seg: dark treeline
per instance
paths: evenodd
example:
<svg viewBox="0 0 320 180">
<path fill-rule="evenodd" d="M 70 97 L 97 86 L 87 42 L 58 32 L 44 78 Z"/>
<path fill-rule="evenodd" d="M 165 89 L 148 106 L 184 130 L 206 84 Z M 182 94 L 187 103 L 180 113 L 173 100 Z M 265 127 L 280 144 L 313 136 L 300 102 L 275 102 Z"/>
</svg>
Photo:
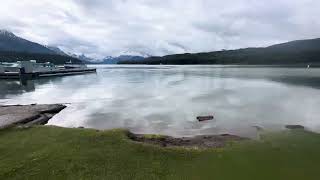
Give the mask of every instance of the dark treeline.
<svg viewBox="0 0 320 180">
<path fill-rule="evenodd" d="M 65 64 L 65 63 L 70 61 L 73 63 L 77 64 L 81 64 L 83 62 L 82 61 L 78 59 L 73 57 L 60 55 L 54 54 L 44 54 L 34 53 L 16 52 L 0 51 L 0 62 L 11 62 L 22 61 L 37 60 L 37 62 L 41 63 L 50 62 L 56 64 Z"/>
<path fill-rule="evenodd" d="M 120 62 L 120 64 L 241 64 L 248 65 L 246 64 L 267 65 L 290 64 L 320 64 L 320 39 L 313 39 L 311 40 L 306 40 L 294 41 L 286 43 L 276 45 L 264 48 L 250 48 L 234 50 L 219 51 L 206 53 L 185 54 L 181 54 L 171 55 L 160 57 L 153 57 L 147 58 L 138 62 L 124 61 Z"/>
</svg>

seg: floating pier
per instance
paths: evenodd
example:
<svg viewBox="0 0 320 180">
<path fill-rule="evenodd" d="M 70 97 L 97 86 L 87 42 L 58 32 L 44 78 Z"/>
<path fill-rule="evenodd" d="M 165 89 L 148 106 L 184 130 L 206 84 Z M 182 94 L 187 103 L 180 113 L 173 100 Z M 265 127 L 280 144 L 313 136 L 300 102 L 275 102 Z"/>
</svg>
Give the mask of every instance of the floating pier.
<svg viewBox="0 0 320 180">
<path fill-rule="evenodd" d="M 30 61 L 24 61 L 18 62 L 13 64 L 13 66 L 8 66 L 8 64 L 2 65 L 4 64 L 0 64 L 0 79 L 11 79 L 32 78 L 46 77 L 53 76 L 61 76 L 72 75 L 96 72 L 96 68 L 90 68 L 88 67 L 84 64 L 71 64 L 60 66 L 55 66 L 54 64 L 47 62 L 49 63 L 36 63 L 36 61 L 32 60 Z"/>
</svg>

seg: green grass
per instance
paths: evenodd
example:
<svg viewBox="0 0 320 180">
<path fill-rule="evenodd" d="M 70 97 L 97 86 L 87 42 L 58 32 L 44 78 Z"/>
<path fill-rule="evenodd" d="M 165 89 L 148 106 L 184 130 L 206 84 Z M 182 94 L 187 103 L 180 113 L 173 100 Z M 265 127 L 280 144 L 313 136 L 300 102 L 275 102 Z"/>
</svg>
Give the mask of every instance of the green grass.
<svg viewBox="0 0 320 180">
<path fill-rule="evenodd" d="M 164 148 L 132 142 L 126 136 L 126 131 L 122 130 L 100 131 L 85 129 L 70 129 L 46 126 L 26 129 L 19 129 L 15 128 L 0 131 L 0 179 L 109 179 L 185 179 L 250 180 L 278 180 L 300 180 L 319 179 L 320 147 L 320 135 L 302 131 L 287 131 L 265 135 L 262 141 L 251 141 L 239 143 L 234 143 L 230 146 L 222 149 L 196 150 L 173 148 Z"/>
</svg>

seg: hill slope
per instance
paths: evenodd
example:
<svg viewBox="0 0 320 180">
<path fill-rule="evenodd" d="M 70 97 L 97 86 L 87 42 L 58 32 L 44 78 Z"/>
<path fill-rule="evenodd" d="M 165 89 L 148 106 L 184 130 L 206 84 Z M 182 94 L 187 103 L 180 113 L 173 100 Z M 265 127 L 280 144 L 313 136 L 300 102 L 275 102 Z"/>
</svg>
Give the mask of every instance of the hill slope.
<svg viewBox="0 0 320 180">
<path fill-rule="evenodd" d="M 17 36 L 11 32 L 4 30 L 0 30 L 0 62 L 13 62 L 25 60 L 36 60 L 39 62 L 51 62 L 57 64 L 63 64 L 70 61 L 76 64 L 82 63 L 82 61 L 78 59 L 55 51 L 49 48 L 44 46 L 37 43 L 32 42 Z"/>
<path fill-rule="evenodd" d="M 44 54 L 30 53 L 18 52 L 0 51 L 0 62 L 11 62 L 22 61 L 37 60 L 37 62 L 41 63 L 50 62 L 56 64 L 64 64 L 71 61 L 74 64 L 80 64 L 84 63 L 82 61 L 78 59 L 73 57 L 60 55 L 54 54 Z"/>
<path fill-rule="evenodd" d="M 11 32 L 4 30 L 0 30 L 0 51 L 5 51 L 24 52 L 30 53 L 47 54 L 56 54 L 55 52 L 42 45 L 26 40 L 15 35 Z"/>
<path fill-rule="evenodd" d="M 220 51 L 211 52 L 207 53 L 183 54 L 170 55 L 161 57 L 151 57 L 139 62 L 131 62 L 123 61 L 119 63 L 126 64 L 267 64 L 271 65 L 275 64 L 320 64 L 320 39 L 311 39 L 309 40 L 302 40 L 289 42 L 275 45 L 264 48 L 250 48 L 234 50 Z"/>
</svg>

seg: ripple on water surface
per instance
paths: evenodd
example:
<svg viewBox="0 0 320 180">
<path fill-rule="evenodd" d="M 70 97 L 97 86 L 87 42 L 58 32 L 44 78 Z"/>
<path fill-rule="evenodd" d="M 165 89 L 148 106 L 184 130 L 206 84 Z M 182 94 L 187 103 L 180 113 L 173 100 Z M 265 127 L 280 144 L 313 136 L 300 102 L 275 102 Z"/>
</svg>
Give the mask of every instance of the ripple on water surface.
<svg viewBox="0 0 320 180">
<path fill-rule="evenodd" d="M 217 66 L 98 66 L 98 73 L 74 76 L 38 79 L 26 82 L 6 81 L 0 80 L 0 103 L 7 104 L 54 103 L 71 103 L 66 109 L 52 119 L 48 124 L 70 127 L 76 127 L 80 126 L 103 129 L 118 128 L 128 128 L 137 133 L 153 133 L 177 136 L 190 136 L 202 134 L 234 133 L 238 135 L 251 136 L 255 130 L 252 126 L 256 125 L 268 128 L 281 128 L 287 124 L 300 124 L 316 131 L 320 130 L 319 112 L 320 100 L 320 69 L 286 68 L 240 68 Z M 195 118 L 200 115 L 215 115 L 215 120 L 199 123 Z"/>
</svg>

